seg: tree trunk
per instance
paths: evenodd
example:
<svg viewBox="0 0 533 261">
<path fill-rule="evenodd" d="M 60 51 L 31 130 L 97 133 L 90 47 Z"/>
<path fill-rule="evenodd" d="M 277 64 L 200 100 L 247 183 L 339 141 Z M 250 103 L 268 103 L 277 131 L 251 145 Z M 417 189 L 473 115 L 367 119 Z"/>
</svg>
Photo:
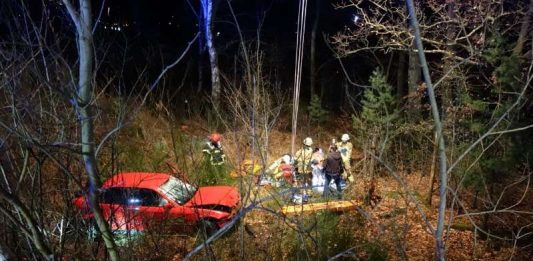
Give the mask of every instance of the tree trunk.
<svg viewBox="0 0 533 261">
<path fill-rule="evenodd" d="M 76 26 L 79 61 L 79 69 L 78 90 L 75 98 L 77 101 L 76 108 L 80 123 L 81 149 L 84 166 L 88 176 L 89 184 L 88 196 L 91 209 L 95 220 L 104 240 L 105 245 L 111 260 L 115 261 L 119 260 L 117 249 L 110 229 L 101 211 L 95 190 L 100 187 L 100 183 L 94 151 L 93 116 L 91 110 L 91 104 L 93 89 L 93 70 L 94 62 L 92 26 L 93 26 L 91 4 L 91 0 L 79 0 L 79 12 L 76 12 L 69 0 L 63 0 L 72 19 Z"/>
<path fill-rule="evenodd" d="M 217 109 L 220 101 L 221 89 L 219 74 L 218 62 L 216 50 L 213 43 L 212 25 L 213 9 L 213 0 L 201 0 L 202 7 L 203 11 L 204 25 L 204 32 L 206 43 L 207 48 L 209 55 L 210 64 L 211 72 L 211 83 L 212 87 L 211 92 L 211 97 L 213 101 L 213 106 Z"/>
<path fill-rule="evenodd" d="M 437 134 L 439 141 L 438 153 L 439 157 L 439 175 L 440 179 L 439 196 L 440 199 L 437 222 L 437 228 L 434 235 L 436 243 L 435 243 L 438 260 L 445 261 L 445 241 L 443 236 L 446 212 L 446 200 L 448 179 L 447 176 L 447 160 L 445 150 L 445 144 L 442 129 L 442 125 L 434 91 L 424 51 L 420 30 L 416 16 L 413 0 L 407 0 L 406 3 L 409 14 L 410 21 L 415 35 L 415 41 L 417 48 L 421 66 L 423 73 L 429 99 L 434 122 L 435 130 Z"/>
<path fill-rule="evenodd" d="M 400 51 L 399 53 L 398 51 L 399 57 L 398 62 L 397 75 L 396 94 L 397 96 L 398 104 L 402 104 L 402 100 L 404 95 L 405 95 L 405 91 L 406 71 L 406 55 L 405 53 Z"/>
<path fill-rule="evenodd" d="M 316 40 L 319 22 L 320 14 L 320 0 L 315 0 L 315 17 L 311 33 L 310 59 L 310 83 L 309 81 L 310 87 L 310 101 L 311 103 L 312 96 L 317 93 L 316 92 L 316 74 Z"/>
<path fill-rule="evenodd" d="M 527 12 L 523 18 L 519 35 L 519 37 L 513 50 L 513 55 L 520 57 L 522 54 L 523 49 L 527 39 L 528 34 L 530 33 L 529 26 L 532 18 L 533 12 L 533 0 L 530 0 L 529 6 Z"/>
<path fill-rule="evenodd" d="M 456 78 L 452 72 L 447 77 L 447 79 L 443 81 L 441 89 L 442 97 L 441 107 L 443 107 L 442 111 L 442 115 L 444 122 L 447 116 L 447 109 L 453 106 L 454 86 L 455 88 L 454 80 Z M 448 23 L 446 33 L 446 39 L 447 43 L 449 43 L 446 49 L 453 54 L 454 52 L 453 48 L 454 40 L 455 36 L 454 36 L 456 28 L 454 23 Z M 447 16 L 450 21 L 455 21 L 455 0 L 446 0 Z M 444 67 L 444 74 L 449 71 L 453 69 L 453 56 L 445 57 Z"/>
<path fill-rule="evenodd" d="M 419 84 L 421 80 L 421 75 L 420 64 L 418 54 L 413 40 L 413 43 L 409 51 L 409 55 L 408 80 L 408 88 L 409 94 L 415 93 Z"/>
<path fill-rule="evenodd" d="M 408 92 L 409 100 L 407 101 L 409 104 L 409 110 L 408 117 L 411 121 L 416 122 L 419 118 L 419 112 L 420 100 L 417 94 L 417 88 L 421 80 L 421 75 L 420 64 L 418 54 L 416 48 L 414 40 L 408 52 Z"/>
<path fill-rule="evenodd" d="M 429 190 L 427 196 L 427 201 L 429 206 L 433 205 L 432 204 L 432 198 L 436 171 L 437 156 L 438 148 L 438 137 L 436 133 L 435 132 L 433 146 L 433 150 L 431 162 L 429 183 Z"/>
</svg>

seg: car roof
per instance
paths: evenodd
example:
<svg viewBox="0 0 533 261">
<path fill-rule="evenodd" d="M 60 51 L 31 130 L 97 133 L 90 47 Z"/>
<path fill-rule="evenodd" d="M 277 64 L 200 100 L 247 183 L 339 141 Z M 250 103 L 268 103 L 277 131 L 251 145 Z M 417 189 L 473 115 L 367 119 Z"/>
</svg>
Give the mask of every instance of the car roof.
<svg viewBox="0 0 533 261">
<path fill-rule="evenodd" d="M 171 177 L 169 174 L 161 173 L 139 172 L 130 172 L 126 173 L 119 173 L 105 181 L 102 187 L 103 188 L 119 187 L 138 188 L 157 189 Z"/>
</svg>

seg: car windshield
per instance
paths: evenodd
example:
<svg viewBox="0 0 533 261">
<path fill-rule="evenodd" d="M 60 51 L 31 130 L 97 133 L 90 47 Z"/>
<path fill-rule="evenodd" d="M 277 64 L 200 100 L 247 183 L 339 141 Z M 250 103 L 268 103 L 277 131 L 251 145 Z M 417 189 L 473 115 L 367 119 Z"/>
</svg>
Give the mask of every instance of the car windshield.
<svg viewBox="0 0 533 261">
<path fill-rule="evenodd" d="M 160 186 L 159 190 L 172 200 L 181 205 L 190 200 L 195 193 L 197 189 L 192 185 L 182 181 L 174 177 L 170 177 L 167 182 Z"/>
</svg>

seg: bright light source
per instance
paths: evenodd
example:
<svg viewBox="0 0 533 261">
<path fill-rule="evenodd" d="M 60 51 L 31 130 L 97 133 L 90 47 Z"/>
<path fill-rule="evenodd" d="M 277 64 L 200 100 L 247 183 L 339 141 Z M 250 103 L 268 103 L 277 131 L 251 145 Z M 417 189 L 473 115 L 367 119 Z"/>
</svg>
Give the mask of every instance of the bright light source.
<svg viewBox="0 0 533 261">
<path fill-rule="evenodd" d="M 353 17 L 353 23 L 356 24 L 357 24 L 358 20 L 359 22 L 360 17 L 358 15 L 354 14 Z"/>
</svg>

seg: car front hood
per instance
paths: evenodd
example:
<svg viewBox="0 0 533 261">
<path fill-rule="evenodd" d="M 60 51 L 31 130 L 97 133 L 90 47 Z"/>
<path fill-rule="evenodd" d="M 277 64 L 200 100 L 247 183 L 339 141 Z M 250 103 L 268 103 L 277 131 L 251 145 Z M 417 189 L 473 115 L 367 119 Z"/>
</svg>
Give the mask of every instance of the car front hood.
<svg viewBox="0 0 533 261">
<path fill-rule="evenodd" d="M 187 204 L 193 206 L 218 205 L 222 205 L 231 208 L 233 208 L 239 205 L 240 201 L 239 193 L 234 187 L 228 186 L 210 186 L 206 187 L 200 187 L 192 198 Z"/>
</svg>

